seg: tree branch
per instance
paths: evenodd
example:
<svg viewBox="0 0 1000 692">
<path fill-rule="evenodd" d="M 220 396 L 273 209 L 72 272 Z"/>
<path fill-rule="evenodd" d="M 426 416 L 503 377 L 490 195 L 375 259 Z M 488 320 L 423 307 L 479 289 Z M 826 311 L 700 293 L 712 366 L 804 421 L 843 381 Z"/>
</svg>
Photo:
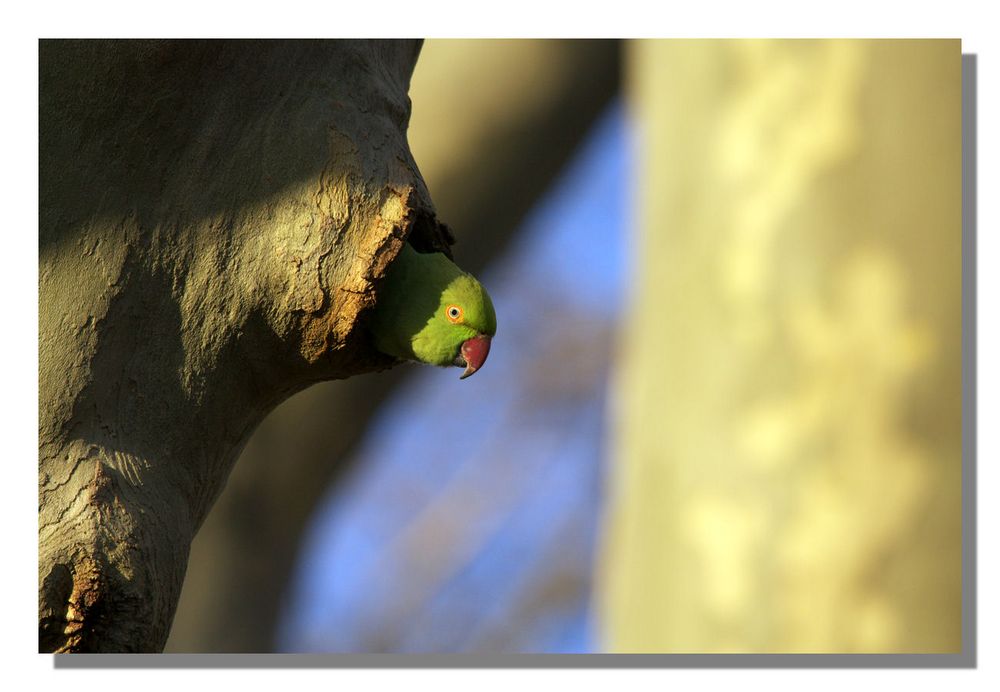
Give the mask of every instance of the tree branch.
<svg viewBox="0 0 1000 692">
<path fill-rule="evenodd" d="M 449 245 L 406 142 L 409 80 L 420 46 L 413 41 L 43 41 L 40 46 L 39 527 L 39 637 L 42 651 L 156 651 L 162 649 L 177 602 L 192 537 L 221 488 L 249 433 L 272 407 L 309 383 L 383 369 L 393 362 L 372 349 L 359 319 L 373 303 L 375 285 L 410 233 L 415 244 L 444 249 Z"/>
</svg>

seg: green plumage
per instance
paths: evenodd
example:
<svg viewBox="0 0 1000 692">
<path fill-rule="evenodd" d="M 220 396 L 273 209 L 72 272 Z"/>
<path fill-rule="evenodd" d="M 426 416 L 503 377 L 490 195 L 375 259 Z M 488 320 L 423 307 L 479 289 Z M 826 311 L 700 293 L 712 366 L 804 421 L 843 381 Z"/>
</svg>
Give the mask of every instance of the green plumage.
<svg viewBox="0 0 1000 692">
<path fill-rule="evenodd" d="M 399 358 L 443 366 L 454 365 L 465 341 L 484 335 L 491 338 L 496 333 L 496 316 L 492 302 L 485 288 L 473 277 L 462 270 L 441 253 L 419 253 L 407 243 L 390 266 L 378 294 L 377 302 L 369 322 L 375 345 L 382 352 Z M 448 310 L 458 307 L 462 314 L 459 320 L 449 319 Z"/>
</svg>

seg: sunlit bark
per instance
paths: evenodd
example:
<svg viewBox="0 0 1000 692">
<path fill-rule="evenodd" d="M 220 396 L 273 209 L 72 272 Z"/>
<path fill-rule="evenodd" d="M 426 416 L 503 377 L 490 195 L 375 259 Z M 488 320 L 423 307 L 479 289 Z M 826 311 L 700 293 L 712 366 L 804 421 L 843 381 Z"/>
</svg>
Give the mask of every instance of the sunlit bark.
<svg viewBox="0 0 1000 692">
<path fill-rule="evenodd" d="M 408 83 L 421 44 L 413 41 L 42 41 L 40 48 L 39 445 L 39 646 L 42 651 L 158 651 L 165 643 L 178 598 L 191 542 L 251 431 L 274 405 L 313 382 L 383 369 L 392 361 L 374 350 L 360 322 L 364 310 L 374 304 L 376 283 L 407 237 L 420 246 L 447 248 L 448 234 L 435 222 L 434 209 L 407 145 Z"/>
</svg>

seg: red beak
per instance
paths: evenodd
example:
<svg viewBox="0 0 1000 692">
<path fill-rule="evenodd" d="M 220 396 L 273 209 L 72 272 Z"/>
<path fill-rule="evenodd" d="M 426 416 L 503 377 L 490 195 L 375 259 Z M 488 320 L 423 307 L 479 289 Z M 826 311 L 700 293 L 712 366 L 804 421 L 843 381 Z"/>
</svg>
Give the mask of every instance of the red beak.
<svg viewBox="0 0 1000 692">
<path fill-rule="evenodd" d="M 465 341 L 461 346 L 459 360 L 464 360 L 464 363 L 459 363 L 459 365 L 465 364 L 465 370 L 459 379 L 464 379 L 479 370 L 485 362 L 489 353 L 491 342 L 491 337 L 481 334 Z"/>
</svg>

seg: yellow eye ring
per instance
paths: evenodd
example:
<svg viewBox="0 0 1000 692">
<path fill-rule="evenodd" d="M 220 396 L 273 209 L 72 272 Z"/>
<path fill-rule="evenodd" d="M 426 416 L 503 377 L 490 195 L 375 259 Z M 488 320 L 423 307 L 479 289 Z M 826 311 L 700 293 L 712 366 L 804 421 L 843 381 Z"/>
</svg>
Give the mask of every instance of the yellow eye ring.
<svg viewBox="0 0 1000 692">
<path fill-rule="evenodd" d="M 453 323 L 458 323 L 462 320 L 463 314 L 462 308 L 456 305 L 448 305 L 445 310 L 445 315 L 448 320 Z"/>
</svg>

